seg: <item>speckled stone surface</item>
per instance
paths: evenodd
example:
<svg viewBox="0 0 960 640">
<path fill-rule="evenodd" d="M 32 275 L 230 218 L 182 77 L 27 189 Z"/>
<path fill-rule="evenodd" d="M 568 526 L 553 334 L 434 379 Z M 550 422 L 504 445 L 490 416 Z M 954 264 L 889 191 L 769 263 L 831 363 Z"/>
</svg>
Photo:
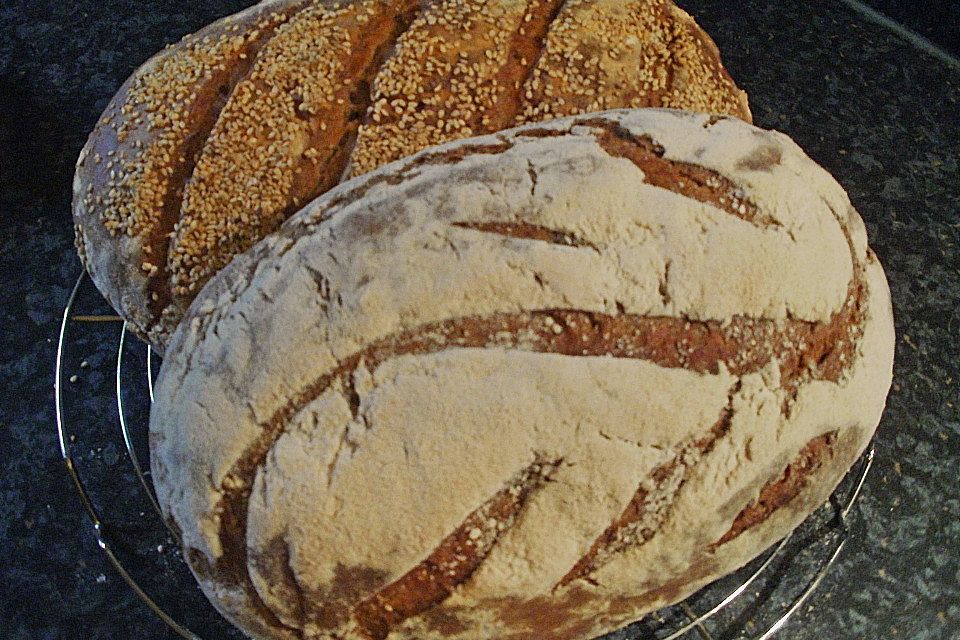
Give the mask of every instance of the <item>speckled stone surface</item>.
<svg viewBox="0 0 960 640">
<path fill-rule="evenodd" d="M 716 39 L 734 76 L 750 94 L 757 124 L 789 133 L 844 184 L 867 223 L 871 242 L 887 269 L 894 298 L 898 336 L 895 384 L 877 439 L 877 459 L 853 518 L 852 537 L 832 572 L 779 636 L 800 640 L 901 638 L 923 640 L 960 638 L 960 298 L 960 70 L 922 53 L 833 0 L 802 3 L 747 1 L 731 12 L 729 3 L 689 0 L 681 2 Z M 68 199 L 73 160 L 106 101 L 133 68 L 166 43 L 244 5 L 246 1 L 128 0 L 7 0 L 0 5 L 0 292 L 0 497 L 0 636 L 15 639 L 172 639 L 173 633 L 137 599 L 104 557 L 60 462 L 54 419 L 52 376 L 60 312 L 81 269 L 73 250 Z M 118 431 L 113 387 L 117 323 L 74 323 L 65 360 L 65 413 L 78 439 L 71 445 L 98 507 L 113 514 L 105 536 L 174 613 L 208 640 L 239 637 L 210 615 L 138 487 Z M 794 551 L 773 567 L 773 581 L 750 591 L 754 603 L 708 627 L 714 638 L 752 637 L 803 582 L 807 566 L 823 555 L 816 543 L 827 529 L 815 524 L 803 532 Z M 135 432 L 144 419 L 143 349 L 132 343 L 126 350 L 129 419 Z M 87 286 L 77 304 L 84 314 L 110 313 Z M 650 625 L 641 625 L 616 638 L 651 638 Z M 710 600 L 705 596 L 691 603 L 702 609 Z"/>
</svg>

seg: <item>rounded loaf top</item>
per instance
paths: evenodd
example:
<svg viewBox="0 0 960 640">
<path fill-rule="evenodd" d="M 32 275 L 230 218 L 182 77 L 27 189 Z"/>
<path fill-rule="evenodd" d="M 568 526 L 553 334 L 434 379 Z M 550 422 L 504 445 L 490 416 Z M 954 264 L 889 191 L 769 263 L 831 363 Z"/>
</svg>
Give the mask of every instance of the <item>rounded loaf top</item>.
<svg viewBox="0 0 960 640">
<path fill-rule="evenodd" d="M 586 639 L 621 626 L 748 562 L 822 503 L 865 446 L 877 425 L 892 375 L 893 329 L 887 282 L 843 189 L 785 136 L 730 118 L 646 108 L 572 117 L 443 145 L 347 182 L 321 197 L 213 279 L 192 305 L 164 359 L 151 418 L 152 464 L 159 502 L 183 535 L 186 557 L 208 596 L 227 616 L 256 638 L 434 639 Z"/>
<path fill-rule="evenodd" d="M 625 107 L 672 107 L 751 118 L 746 99 L 723 68 L 715 45 L 688 15 L 666 0 L 360 0 L 338 3 L 310 0 L 271 0 L 228 17 L 163 51 L 134 73 L 111 101 L 81 154 L 74 183 L 74 215 L 79 253 L 96 284 L 132 328 L 160 352 L 194 296 L 213 274 L 311 200 L 343 180 L 436 144 L 560 116 Z"/>
</svg>

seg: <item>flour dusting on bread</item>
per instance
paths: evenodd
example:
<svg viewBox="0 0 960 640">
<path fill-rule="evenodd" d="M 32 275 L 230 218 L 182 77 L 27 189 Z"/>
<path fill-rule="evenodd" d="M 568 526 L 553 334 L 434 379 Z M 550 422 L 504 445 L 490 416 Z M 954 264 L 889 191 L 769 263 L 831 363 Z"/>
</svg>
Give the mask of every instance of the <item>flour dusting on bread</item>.
<svg viewBox="0 0 960 640">
<path fill-rule="evenodd" d="M 226 615 L 259 638 L 440 639 L 513 638 L 583 640 L 621 626 L 748 562 L 822 503 L 868 442 L 879 420 L 891 376 L 894 338 L 887 282 L 843 189 L 785 136 L 730 119 L 666 110 L 624 110 L 566 118 L 438 147 L 357 178 L 322 196 L 212 280 L 192 306 L 166 353 L 151 421 L 154 477 L 164 512 L 181 528 L 187 556 L 207 595 Z"/>
</svg>

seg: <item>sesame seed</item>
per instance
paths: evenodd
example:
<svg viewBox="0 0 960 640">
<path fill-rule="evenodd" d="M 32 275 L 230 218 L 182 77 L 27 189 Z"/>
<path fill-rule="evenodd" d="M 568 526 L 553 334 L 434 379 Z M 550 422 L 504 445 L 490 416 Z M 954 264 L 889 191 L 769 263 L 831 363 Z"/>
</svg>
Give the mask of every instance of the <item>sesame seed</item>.
<svg viewBox="0 0 960 640">
<path fill-rule="evenodd" d="M 349 168 L 353 176 L 435 144 L 495 130 L 513 122 L 533 122 L 606 108 L 667 105 L 704 111 L 739 113 L 739 96 L 686 23 L 665 9 L 663 1 L 624 0 L 615 12 L 600 2 L 501 3 L 476 0 L 443 0 L 427 5 L 398 40 L 393 53 L 378 70 L 371 67 L 376 50 L 391 39 L 396 9 L 372 0 L 341 5 L 311 4 L 304 10 L 265 11 L 253 21 L 226 25 L 199 38 L 190 35 L 132 80 L 124 100 L 99 121 L 117 132 L 118 147 L 109 151 L 107 166 L 94 169 L 105 184 L 95 198 L 104 227 L 115 235 L 148 238 L 179 203 L 181 211 L 168 261 L 172 289 L 181 295 L 198 290 L 206 278 L 280 222 L 297 205 L 316 195 L 303 181 L 335 173 L 328 164 L 342 138 L 360 124 Z M 175 200 L 196 153 L 185 142 L 202 129 L 218 103 L 221 84 L 231 91 L 178 204 Z M 370 82 L 370 102 L 361 121 L 350 120 L 351 92 L 361 78 Z M 233 88 L 231 78 L 244 60 L 251 71 Z M 161 268 L 154 256 L 141 269 L 155 275 Z M 669 78 L 686 76 L 683 86 L 671 86 Z M 552 23 L 547 19 L 555 7 L 561 8 Z"/>
<path fill-rule="evenodd" d="M 182 220 L 194 223 L 182 226 L 174 239 L 171 257 L 173 285 L 194 289 L 234 256 L 257 241 L 264 229 L 273 229 L 303 201 L 314 196 L 315 184 L 297 186 L 297 177 L 332 154 L 347 127 L 351 88 L 357 80 L 351 74 L 363 73 L 364 60 L 372 58 L 380 41 L 389 36 L 394 17 L 381 4 L 370 0 L 338 8 L 327 5 L 312 5 L 284 23 L 258 53 L 250 75 L 235 87 L 202 153 L 184 195 Z M 347 63 L 355 63 L 361 69 L 353 70 Z"/>
</svg>

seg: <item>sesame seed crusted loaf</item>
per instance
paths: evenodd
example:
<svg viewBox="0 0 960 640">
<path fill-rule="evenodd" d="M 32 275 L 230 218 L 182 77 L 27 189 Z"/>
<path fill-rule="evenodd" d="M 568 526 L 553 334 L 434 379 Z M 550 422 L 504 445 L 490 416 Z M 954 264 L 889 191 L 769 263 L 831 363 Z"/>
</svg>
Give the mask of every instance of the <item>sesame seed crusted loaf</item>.
<svg viewBox="0 0 960 640">
<path fill-rule="evenodd" d="M 74 184 L 74 219 L 79 253 L 97 286 L 137 333 L 162 353 L 169 335 L 200 288 L 213 274 L 311 200 L 340 182 L 438 143 L 559 116 L 624 107 L 672 107 L 751 118 L 746 99 L 723 68 L 715 45 L 690 17 L 667 0 L 356 0 L 337 4 L 316 0 L 271 0 L 220 21 L 158 54 L 133 74 L 110 103 L 79 158 Z"/>
<path fill-rule="evenodd" d="M 612 630 L 742 565 L 793 528 L 826 498 L 875 432 L 891 380 L 894 338 L 888 284 L 844 190 L 788 138 L 727 117 L 645 108 L 574 116 L 435 147 L 342 184 L 319 198 L 213 278 L 192 305 L 167 349 L 151 417 L 152 467 L 159 503 L 182 535 L 185 555 L 208 597 L 224 614 L 256 639 L 580 640 Z"/>
</svg>

